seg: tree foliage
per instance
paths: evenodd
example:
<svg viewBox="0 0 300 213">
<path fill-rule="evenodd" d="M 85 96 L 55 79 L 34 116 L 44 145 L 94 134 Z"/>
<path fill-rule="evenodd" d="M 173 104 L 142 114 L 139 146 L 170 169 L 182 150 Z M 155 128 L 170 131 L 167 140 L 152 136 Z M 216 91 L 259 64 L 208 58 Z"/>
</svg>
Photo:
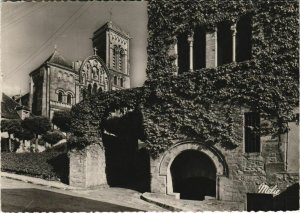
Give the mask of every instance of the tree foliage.
<svg viewBox="0 0 300 213">
<path fill-rule="evenodd" d="M 69 132 L 70 131 L 71 121 L 70 111 L 55 111 L 52 119 L 52 123 L 58 127 L 61 130 L 65 132 Z"/>
<path fill-rule="evenodd" d="M 61 132 L 57 130 L 53 130 L 55 131 L 49 131 L 42 135 L 42 139 L 46 142 L 52 145 L 56 144 L 56 143 L 65 138 L 64 134 Z"/>
<path fill-rule="evenodd" d="M 35 135 L 35 150 L 37 153 L 38 149 L 38 136 L 44 134 L 51 129 L 51 125 L 49 120 L 47 117 L 41 116 L 35 116 L 33 117 L 29 117 L 25 118 L 22 122 L 22 127 L 30 132 Z"/>
<path fill-rule="evenodd" d="M 37 136 L 45 133 L 51 129 L 51 125 L 49 120 L 47 117 L 41 116 L 33 116 L 35 117 L 31 117 L 25 118 L 22 122 L 22 127 L 23 127 L 28 130 L 35 134 Z"/>
<path fill-rule="evenodd" d="M 13 134 L 19 131 L 21 127 L 21 120 L 19 119 L 11 119 L 9 120 L 2 120 L 1 123 L 1 132 L 8 132 L 8 134 Z"/>
</svg>

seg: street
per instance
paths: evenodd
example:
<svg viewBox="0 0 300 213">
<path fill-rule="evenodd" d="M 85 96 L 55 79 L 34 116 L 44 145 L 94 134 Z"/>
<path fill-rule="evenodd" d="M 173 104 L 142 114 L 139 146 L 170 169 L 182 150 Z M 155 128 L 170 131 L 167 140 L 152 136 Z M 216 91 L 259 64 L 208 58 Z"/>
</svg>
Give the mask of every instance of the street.
<svg viewBox="0 0 300 213">
<path fill-rule="evenodd" d="M 76 193 L 69 191 L 57 189 L 53 189 L 45 187 L 10 179 L 5 178 L 1 177 L 1 201 L 2 211 L 9 212 L 17 212 L 50 211 L 56 212 L 59 211 L 112 211 L 116 212 L 119 211 L 141 211 L 143 210 L 128 207 L 107 202 L 100 201 L 89 199 L 85 197 L 81 197 Z M 135 207 L 135 205 L 131 205 Z"/>
</svg>

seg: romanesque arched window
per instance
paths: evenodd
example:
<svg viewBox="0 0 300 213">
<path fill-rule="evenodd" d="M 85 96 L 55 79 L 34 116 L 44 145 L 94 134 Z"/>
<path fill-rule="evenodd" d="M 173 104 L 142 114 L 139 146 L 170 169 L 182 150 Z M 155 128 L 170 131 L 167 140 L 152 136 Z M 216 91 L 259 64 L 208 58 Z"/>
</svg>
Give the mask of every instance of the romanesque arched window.
<svg viewBox="0 0 300 213">
<path fill-rule="evenodd" d="M 67 104 L 72 104 L 72 95 L 69 93 L 67 96 Z"/>
<path fill-rule="evenodd" d="M 88 95 L 91 96 L 92 92 L 92 87 L 90 83 L 88 86 Z"/>
<path fill-rule="evenodd" d="M 124 79 L 122 78 L 120 78 L 120 86 L 123 87 L 124 85 Z"/>
<path fill-rule="evenodd" d="M 86 78 L 86 76 L 84 72 L 82 74 L 81 83 L 84 84 L 85 84 Z"/>
<path fill-rule="evenodd" d="M 119 45 L 115 45 L 114 47 L 113 58 L 113 65 L 114 69 L 118 71 L 125 72 L 125 52 L 123 48 Z"/>
<path fill-rule="evenodd" d="M 85 89 L 81 89 L 81 98 L 84 99 L 86 98 L 86 90 Z"/>
<path fill-rule="evenodd" d="M 63 101 L 63 92 L 59 91 L 58 94 L 58 102 L 62 103 Z"/>
<path fill-rule="evenodd" d="M 117 80 L 117 76 L 114 76 L 114 85 L 117 85 L 118 84 Z"/>
<path fill-rule="evenodd" d="M 122 48 L 120 48 L 119 60 L 119 64 L 118 67 L 119 65 L 118 69 L 119 71 L 124 72 L 124 66 L 125 56 L 124 49 Z"/>
<path fill-rule="evenodd" d="M 93 89 L 92 94 L 96 94 L 97 92 L 97 84 L 95 82 L 93 85 Z"/>
</svg>

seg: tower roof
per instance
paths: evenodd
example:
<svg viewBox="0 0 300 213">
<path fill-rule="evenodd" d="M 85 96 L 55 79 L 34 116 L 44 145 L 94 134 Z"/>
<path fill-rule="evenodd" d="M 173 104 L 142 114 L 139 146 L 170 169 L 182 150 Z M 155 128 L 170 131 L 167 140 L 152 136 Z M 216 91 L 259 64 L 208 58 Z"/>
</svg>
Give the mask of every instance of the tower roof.
<svg viewBox="0 0 300 213">
<path fill-rule="evenodd" d="M 63 66 L 68 68 L 72 68 L 72 66 L 71 62 L 68 61 L 55 49 L 54 53 L 45 61 L 46 64 L 46 62 L 55 64 Z"/>
<path fill-rule="evenodd" d="M 123 30 L 118 26 L 113 23 L 111 22 L 113 21 L 109 21 L 106 23 L 97 30 L 94 33 L 94 38 L 97 35 L 102 33 L 108 29 L 110 29 L 116 32 L 129 39 L 131 38 L 128 32 L 127 32 Z"/>
</svg>

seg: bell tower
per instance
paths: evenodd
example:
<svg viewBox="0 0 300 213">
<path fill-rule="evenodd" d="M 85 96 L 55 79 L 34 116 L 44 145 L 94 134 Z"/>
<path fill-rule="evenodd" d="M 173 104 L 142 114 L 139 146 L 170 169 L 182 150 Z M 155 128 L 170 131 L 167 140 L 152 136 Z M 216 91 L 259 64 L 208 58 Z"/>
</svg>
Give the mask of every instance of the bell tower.
<svg viewBox="0 0 300 213">
<path fill-rule="evenodd" d="M 92 40 L 93 42 L 93 47 L 98 50 L 98 54 L 105 62 L 110 72 L 111 76 L 111 80 L 112 90 L 117 90 L 126 88 L 130 88 L 130 65 L 129 60 L 130 56 L 129 45 L 130 38 L 129 34 L 109 21 L 104 25 L 96 31 L 94 32 Z"/>
</svg>

